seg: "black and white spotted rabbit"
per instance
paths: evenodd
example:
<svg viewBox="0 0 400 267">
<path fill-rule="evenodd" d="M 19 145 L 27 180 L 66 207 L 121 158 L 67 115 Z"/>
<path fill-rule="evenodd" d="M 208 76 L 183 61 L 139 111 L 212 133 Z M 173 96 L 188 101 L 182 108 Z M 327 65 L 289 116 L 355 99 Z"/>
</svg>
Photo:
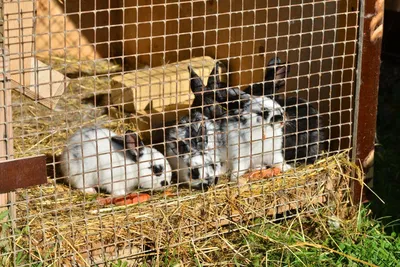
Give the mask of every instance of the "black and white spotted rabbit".
<svg viewBox="0 0 400 267">
<path fill-rule="evenodd" d="M 227 103 L 228 109 L 235 109 L 242 108 L 248 102 L 250 97 L 266 97 L 274 98 L 285 110 L 287 118 L 285 122 L 283 143 L 285 161 L 292 162 L 311 164 L 316 160 L 324 147 L 323 143 L 325 139 L 324 133 L 321 129 L 323 125 L 317 110 L 304 99 L 293 97 L 285 99 L 277 98 L 274 94 L 284 86 L 287 74 L 291 69 L 287 66 L 278 58 L 274 58 L 269 61 L 266 71 L 264 82 L 254 84 L 241 91 L 235 88 L 228 88 L 226 94 L 219 94 L 218 102 Z M 224 92 L 222 89 L 220 92 Z"/>
<path fill-rule="evenodd" d="M 222 170 L 219 154 L 215 151 L 216 143 L 216 136 L 218 125 L 208 117 L 221 116 L 222 111 L 218 105 L 213 105 L 209 100 L 211 96 L 204 96 L 202 93 L 204 86 L 200 78 L 191 67 L 188 68 L 191 75 L 191 89 L 195 96 L 189 116 L 181 117 L 177 125 L 168 128 L 166 132 L 166 154 L 173 170 L 177 173 L 177 182 L 189 184 L 192 189 L 204 190 L 208 189 L 208 187 L 217 183 Z M 210 75 L 207 86 L 211 87 L 214 83 L 214 75 Z M 212 72 L 212 74 L 218 73 L 218 65 Z M 209 104 L 203 107 L 203 101 Z"/>
<path fill-rule="evenodd" d="M 219 91 L 217 87 L 221 84 L 218 77 L 217 67 L 215 70 L 216 76 L 210 82 L 210 78 L 207 87 L 203 85 L 201 80 L 192 70 L 192 79 L 198 82 L 191 82 L 199 88 L 203 88 L 203 97 L 196 106 L 201 106 L 204 102 L 208 107 L 213 107 L 213 111 L 205 110 L 218 118 L 215 118 L 213 128 L 217 133 L 213 143 L 208 145 L 209 150 L 215 150 L 218 155 L 214 158 L 221 159 L 222 172 L 231 171 L 231 180 L 235 180 L 249 170 L 266 166 L 270 166 L 277 167 L 284 171 L 292 168 L 284 162 L 282 151 L 282 133 L 284 114 L 283 110 L 277 102 L 268 97 L 264 97 L 252 98 L 246 94 L 243 95 L 248 101 L 236 102 L 240 108 L 230 108 L 214 106 L 216 101 L 220 100 L 227 96 L 231 95 L 232 90 L 223 92 Z M 197 92 L 201 92 L 198 88 Z"/>
<path fill-rule="evenodd" d="M 61 168 L 62 172 L 70 186 L 81 190 L 87 193 L 97 193 L 95 188 L 99 188 L 115 196 L 124 195 L 138 188 L 160 190 L 171 183 L 171 168 L 167 160 L 160 152 L 155 149 L 145 146 L 136 133 L 129 131 L 126 132 L 125 137 L 119 136 L 108 129 L 99 127 L 87 127 L 79 130 L 70 137 L 61 155 Z"/>
</svg>

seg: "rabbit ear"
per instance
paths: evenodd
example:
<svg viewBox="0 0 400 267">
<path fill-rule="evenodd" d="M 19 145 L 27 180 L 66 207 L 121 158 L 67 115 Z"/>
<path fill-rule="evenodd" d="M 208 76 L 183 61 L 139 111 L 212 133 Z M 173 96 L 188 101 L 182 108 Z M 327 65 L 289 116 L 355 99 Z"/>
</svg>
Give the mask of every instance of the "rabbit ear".
<svg viewBox="0 0 400 267">
<path fill-rule="evenodd" d="M 128 149 L 133 150 L 139 148 L 137 147 L 142 147 L 143 149 L 144 144 L 139 135 L 136 133 L 130 130 L 127 130 L 125 134 L 125 148 Z"/>
<path fill-rule="evenodd" d="M 178 148 L 177 146 L 178 152 L 180 155 L 187 154 L 191 151 L 190 150 L 187 144 L 184 142 L 180 140 L 179 142 L 178 140 Z"/>
<path fill-rule="evenodd" d="M 288 73 L 290 72 L 290 66 L 285 66 L 278 57 L 277 57 L 270 60 L 267 67 L 264 80 L 266 82 L 275 80 L 275 90 L 278 90 L 285 82 L 284 78 L 286 78 Z"/>
<path fill-rule="evenodd" d="M 133 156 L 133 160 L 136 162 L 138 158 L 139 158 L 143 155 L 144 145 L 144 144 L 138 134 L 132 131 L 128 130 L 127 130 L 125 134 L 125 138 L 120 136 L 113 136 L 111 140 L 119 144 L 129 151 L 132 156 Z"/>
<path fill-rule="evenodd" d="M 215 65 L 215 66 L 210 74 L 209 78 L 208 79 L 207 85 L 207 89 L 211 90 L 216 89 L 218 89 L 220 86 L 219 67 L 219 62 L 217 61 Z"/>
<path fill-rule="evenodd" d="M 198 92 L 202 92 L 204 87 L 204 85 L 202 80 L 194 71 L 193 69 L 189 64 L 188 69 L 190 73 L 191 80 L 190 81 L 190 87 L 193 93 Z"/>
<path fill-rule="evenodd" d="M 276 71 L 274 77 L 275 81 L 276 79 L 275 88 L 277 89 L 285 84 L 285 80 L 284 80 L 287 76 L 290 70 L 290 68 L 288 65 L 287 67 L 282 65 L 283 66 L 278 66 L 276 67 Z"/>
</svg>

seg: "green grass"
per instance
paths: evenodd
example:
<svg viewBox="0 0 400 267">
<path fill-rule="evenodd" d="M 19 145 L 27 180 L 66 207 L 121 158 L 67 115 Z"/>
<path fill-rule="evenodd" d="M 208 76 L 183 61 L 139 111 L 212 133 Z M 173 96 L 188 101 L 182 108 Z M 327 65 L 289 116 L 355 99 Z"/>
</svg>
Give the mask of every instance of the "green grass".
<svg viewBox="0 0 400 267">
<path fill-rule="evenodd" d="M 175 264 L 160 265 L 173 266 L 178 262 L 182 262 L 184 266 L 208 266 L 212 263 L 216 266 L 389 266 L 400 266 L 400 238 L 394 231 L 388 235 L 385 231 L 385 226 L 380 221 L 372 219 L 366 214 L 371 211 L 367 208 L 362 208 L 359 213 L 354 213 L 346 220 L 340 220 L 335 217 L 325 217 L 323 213 L 305 215 L 275 223 L 257 220 L 262 225 L 255 227 L 240 227 L 238 232 L 222 235 L 208 240 L 177 248 L 179 256 L 163 254 L 163 263 L 171 262 Z M 148 259 L 148 267 L 156 264 L 155 260 Z M 210 247 L 218 247 L 214 252 L 208 253 Z"/>
<path fill-rule="evenodd" d="M 400 236 L 395 232 L 387 233 L 388 228 L 380 220 L 372 219 L 370 207 L 362 207 L 357 211 L 357 207 L 345 208 L 339 211 L 323 208 L 314 213 L 300 213 L 294 218 L 273 222 L 261 218 L 252 222 L 258 226 L 248 227 L 237 224 L 231 228 L 239 230 L 221 235 L 212 238 L 183 245 L 162 251 L 158 257 L 153 254 L 137 261 L 127 260 L 122 259 L 110 262 L 106 265 L 111 267 L 152 266 L 288 266 L 400 266 Z M 20 253 L 15 258 L 17 266 L 29 263 L 30 256 Z M 14 259 L 10 258 L 8 263 L 2 262 L 0 266 L 10 266 Z M 39 263 L 31 262 L 35 267 L 44 266 Z M 3 253 L 6 248 L 4 244 L 0 249 Z"/>
</svg>

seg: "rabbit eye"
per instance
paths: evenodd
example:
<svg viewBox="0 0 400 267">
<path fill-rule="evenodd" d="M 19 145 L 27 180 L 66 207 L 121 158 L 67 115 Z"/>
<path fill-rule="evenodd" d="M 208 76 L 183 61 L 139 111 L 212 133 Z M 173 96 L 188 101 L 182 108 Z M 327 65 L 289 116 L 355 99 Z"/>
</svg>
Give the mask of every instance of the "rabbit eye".
<svg viewBox="0 0 400 267">
<path fill-rule="evenodd" d="M 198 168 L 194 168 L 196 169 L 191 169 L 191 173 L 192 179 L 199 179 L 200 177 L 200 173 Z"/>
<path fill-rule="evenodd" d="M 276 115 L 272 117 L 271 121 L 274 122 L 279 122 L 283 121 L 283 116 L 281 115 Z"/>
<path fill-rule="evenodd" d="M 157 176 L 161 176 L 163 171 L 163 166 L 161 165 L 153 165 L 151 166 L 153 173 Z"/>
<path fill-rule="evenodd" d="M 268 118 L 270 115 L 270 111 L 265 109 L 263 111 L 255 113 L 257 114 L 257 115 L 265 119 L 266 120 L 268 120 Z"/>
</svg>

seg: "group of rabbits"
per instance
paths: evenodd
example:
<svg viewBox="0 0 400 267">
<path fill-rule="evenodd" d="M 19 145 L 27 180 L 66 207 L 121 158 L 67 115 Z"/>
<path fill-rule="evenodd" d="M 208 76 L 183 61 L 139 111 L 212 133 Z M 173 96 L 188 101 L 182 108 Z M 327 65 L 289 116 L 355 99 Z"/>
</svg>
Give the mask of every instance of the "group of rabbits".
<svg viewBox="0 0 400 267">
<path fill-rule="evenodd" d="M 251 85 L 242 91 L 238 88 L 229 88 L 219 80 L 219 63 L 217 62 L 208 79 L 207 85 L 203 84 L 202 80 L 189 65 L 188 69 L 191 77 L 190 86 L 195 96 L 189 115 L 180 118 L 177 124 L 169 127 L 165 131 L 165 147 L 157 149 L 144 144 L 137 133 L 128 130 L 124 136 L 120 136 L 105 128 L 93 126 L 79 130 L 69 139 L 61 157 L 61 170 L 70 185 L 87 193 L 95 193 L 97 187 L 113 195 L 124 195 L 138 188 L 145 189 L 160 190 L 174 182 L 188 184 L 192 189 L 207 190 L 209 186 L 216 185 L 221 175 L 228 175 L 232 182 L 249 170 L 267 167 L 277 167 L 283 172 L 292 168 L 293 164 L 301 163 L 312 164 L 321 152 L 324 138 L 321 121 L 317 110 L 303 99 L 297 98 L 280 99 L 275 97 L 275 93 L 284 85 L 289 68 L 278 58 L 273 58 L 268 64 L 263 82 Z"/>
</svg>

